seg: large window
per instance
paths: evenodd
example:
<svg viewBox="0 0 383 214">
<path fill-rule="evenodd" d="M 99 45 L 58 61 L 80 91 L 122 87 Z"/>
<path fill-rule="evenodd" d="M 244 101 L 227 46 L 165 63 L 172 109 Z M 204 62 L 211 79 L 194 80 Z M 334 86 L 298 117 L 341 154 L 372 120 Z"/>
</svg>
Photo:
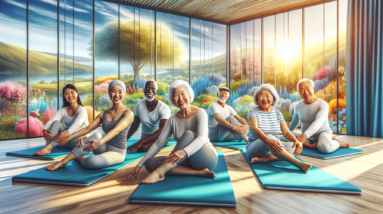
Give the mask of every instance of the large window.
<svg viewBox="0 0 383 214">
<path fill-rule="evenodd" d="M 345 63 L 347 0 L 339 0 L 282 13 L 254 20 L 254 50 L 254 55 L 259 56 L 262 67 L 263 82 L 273 85 L 278 92 L 281 99 L 276 107 L 281 111 L 287 123 L 291 122 L 296 103 L 301 99 L 296 87 L 298 81 L 304 77 L 313 80 L 315 85 L 315 96 L 329 103 L 329 123 L 334 133 L 346 133 L 345 72 L 346 72 Z M 230 75 L 230 88 L 234 91 L 245 86 L 251 78 L 248 74 L 249 60 L 249 44 L 252 44 L 251 37 L 251 21 L 229 26 L 231 30 Z M 247 95 L 239 90 L 239 98 L 232 99 L 230 103 L 239 114 L 251 105 L 246 106 L 240 103 L 246 103 L 246 96 L 251 95 L 252 88 Z M 261 49 L 260 54 L 255 54 L 256 49 Z M 257 44 L 262 44 L 261 48 L 257 48 Z M 262 40 L 257 34 L 262 33 Z M 257 65 L 256 57 L 253 64 Z M 336 28 L 339 21 L 339 30 Z M 242 87 L 237 87 L 239 82 Z M 257 69 L 253 69 L 257 74 Z"/>
</svg>

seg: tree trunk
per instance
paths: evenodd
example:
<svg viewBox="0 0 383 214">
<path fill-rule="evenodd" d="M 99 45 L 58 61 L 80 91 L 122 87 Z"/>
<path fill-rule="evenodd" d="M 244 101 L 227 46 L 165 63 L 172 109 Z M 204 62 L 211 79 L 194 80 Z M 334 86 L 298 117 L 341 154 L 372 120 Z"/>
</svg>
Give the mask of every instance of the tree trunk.
<svg viewBox="0 0 383 214">
<path fill-rule="evenodd" d="M 140 70 L 144 67 L 146 63 L 134 62 L 130 62 L 131 66 L 132 65 L 134 72 L 134 78 L 138 77 L 137 78 L 139 81 L 140 77 Z"/>
</svg>

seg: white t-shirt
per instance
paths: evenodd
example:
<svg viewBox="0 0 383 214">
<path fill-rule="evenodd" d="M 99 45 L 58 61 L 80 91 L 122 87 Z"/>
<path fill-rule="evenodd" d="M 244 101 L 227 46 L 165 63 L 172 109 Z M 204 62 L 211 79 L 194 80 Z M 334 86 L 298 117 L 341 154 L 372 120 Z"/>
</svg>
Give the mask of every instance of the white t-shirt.
<svg viewBox="0 0 383 214">
<path fill-rule="evenodd" d="M 214 115 L 215 113 L 219 113 L 223 119 L 225 119 L 230 116 L 234 116 L 237 115 L 233 108 L 228 105 L 225 105 L 225 107 L 223 107 L 216 102 L 215 102 L 209 106 L 208 113 L 208 127 L 210 128 L 214 128 L 218 123 L 215 118 Z"/>
<path fill-rule="evenodd" d="M 147 136 L 152 134 L 159 129 L 159 124 L 161 119 L 168 119 L 171 115 L 171 111 L 169 107 L 164 103 L 158 100 L 158 103 L 156 107 L 153 111 L 149 112 L 146 106 L 146 99 L 145 99 L 138 102 L 135 108 L 135 115 L 139 117 L 140 117 L 141 123 L 141 138 L 143 138 Z"/>
</svg>

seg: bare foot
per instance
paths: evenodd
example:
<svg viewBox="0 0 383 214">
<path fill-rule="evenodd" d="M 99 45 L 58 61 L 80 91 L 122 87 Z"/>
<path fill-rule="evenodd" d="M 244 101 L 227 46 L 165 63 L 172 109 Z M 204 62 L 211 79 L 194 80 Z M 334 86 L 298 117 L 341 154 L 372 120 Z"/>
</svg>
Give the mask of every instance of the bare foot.
<svg viewBox="0 0 383 214">
<path fill-rule="evenodd" d="M 38 152 L 37 152 L 32 155 L 36 155 L 40 156 L 48 154 L 50 154 L 53 147 L 51 144 L 49 144 L 47 145 Z"/>
<path fill-rule="evenodd" d="M 278 157 L 275 156 L 271 154 L 268 155 L 263 157 L 255 157 L 251 159 L 251 163 L 265 163 L 269 161 L 278 160 L 279 160 Z"/>
<path fill-rule="evenodd" d="M 311 170 L 312 164 L 307 163 L 303 162 L 302 162 L 302 164 L 300 168 L 300 170 L 304 172 L 305 173 L 307 173 L 309 170 L 310 168 Z"/>
<path fill-rule="evenodd" d="M 201 170 L 200 171 L 201 174 L 199 174 L 203 177 L 208 177 L 212 178 L 215 177 L 215 173 L 211 171 L 210 172 L 208 168 L 205 168 Z"/>
<path fill-rule="evenodd" d="M 80 157 L 79 157 L 74 160 L 79 161 L 82 159 L 88 157 L 85 155 Z"/>
<path fill-rule="evenodd" d="M 350 148 L 349 142 L 348 144 L 346 141 L 345 141 L 339 141 L 340 148 Z"/>
<path fill-rule="evenodd" d="M 152 184 L 157 182 L 162 181 L 164 180 L 165 176 L 161 176 L 160 174 L 155 171 L 154 171 L 148 175 L 145 179 L 140 182 L 143 184 Z"/>
<path fill-rule="evenodd" d="M 66 164 L 65 164 L 61 161 L 57 162 L 56 163 L 45 168 L 46 170 L 51 171 L 57 170 L 58 168 L 65 167 Z"/>
</svg>

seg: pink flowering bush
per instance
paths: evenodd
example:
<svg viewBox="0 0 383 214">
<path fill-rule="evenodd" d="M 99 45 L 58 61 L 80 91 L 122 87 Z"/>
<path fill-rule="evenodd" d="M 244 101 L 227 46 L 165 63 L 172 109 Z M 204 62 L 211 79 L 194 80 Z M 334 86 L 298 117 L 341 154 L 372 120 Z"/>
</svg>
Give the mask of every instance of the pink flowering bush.
<svg viewBox="0 0 383 214">
<path fill-rule="evenodd" d="M 32 100 L 36 99 L 37 100 L 45 95 L 45 92 L 37 88 L 29 87 L 29 98 Z"/>
<path fill-rule="evenodd" d="M 330 66 L 326 66 L 321 68 L 312 76 L 313 77 L 311 78 L 314 82 L 316 80 L 320 80 L 330 75 L 331 69 L 331 67 Z"/>
<path fill-rule="evenodd" d="M 42 118 L 45 125 L 52 117 L 53 117 L 56 112 L 57 111 L 55 107 L 51 106 L 53 107 L 49 107 L 48 105 L 48 107 L 45 111 L 43 118 Z"/>
<path fill-rule="evenodd" d="M 30 116 L 37 117 L 41 116 L 40 115 L 37 111 L 32 111 L 31 113 L 30 111 Z"/>
<path fill-rule="evenodd" d="M 41 121 L 31 116 L 29 116 L 29 135 L 32 136 L 41 136 L 43 135 L 42 131 L 44 126 Z M 18 133 L 22 134 L 26 136 L 27 134 L 27 118 L 24 118 L 17 122 L 16 123 L 14 130 L 17 134 Z"/>
<path fill-rule="evenodd" d="M 113 80 L 109 79 L 110 80 L 106 80 L 105 82 L 95 86 L 95 92 L 97 93 L 106 94 L 108 93 L 108 89 L 109 85 Z"/>
<path fill-rule="evenodd" d="M 14 107 L 19 103 L 25 102 L 26 96 L 26 89 L 23 85 L 19 84 L 16 84 L 10 81 L 8 81 L 0 83 L 0 98 L 4 99 L 10 102 L 13 107 Z"/>
</svg>

